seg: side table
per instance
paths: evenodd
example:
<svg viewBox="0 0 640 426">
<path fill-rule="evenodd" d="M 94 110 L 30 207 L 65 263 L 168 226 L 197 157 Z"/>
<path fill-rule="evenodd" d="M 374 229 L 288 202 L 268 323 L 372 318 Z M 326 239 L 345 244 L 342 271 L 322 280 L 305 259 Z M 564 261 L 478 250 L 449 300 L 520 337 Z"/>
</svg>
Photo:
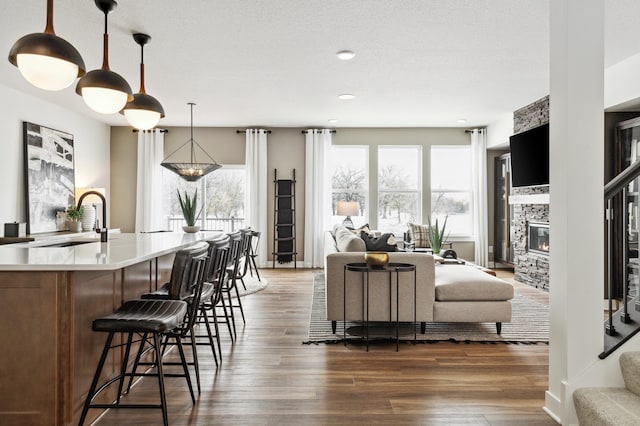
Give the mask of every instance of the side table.
<svg viewBox="0 0 640 426">
<path fill-rule="evenodd" d="M 348 263 L 344 266 L 343 281 L 343 335 L 344 345 L 347 346 L 346 331 L 346 278 L 347 272 L 360 272 L 362 279 L 362 315 L 365 327 L 365 333 L 364 338 L 366 342 L 366 350 L 369 351 L 369 273 L 386 273 L 388 277 L 389 295 L 389 323 L 393 323 L 392 312 L 392 277 L 395 272 L 396 278 L 396 331 L 395 335 L 396 339 L 396 351 L 399 351 L 399 339 L 400 335 L 399 318 L 399 293 L 400 273 L 413 273 L 413 277 L 414 325 L 414 342 L 417 338 L 415 329 L 416 319 L 416 266 L 413 264 L 392 262 L 382 267 L 373 267 L 363 262 L 361 263 Z M 366 306 L 366 316 L 365 313 L 365 304 Z"/>
</svg>

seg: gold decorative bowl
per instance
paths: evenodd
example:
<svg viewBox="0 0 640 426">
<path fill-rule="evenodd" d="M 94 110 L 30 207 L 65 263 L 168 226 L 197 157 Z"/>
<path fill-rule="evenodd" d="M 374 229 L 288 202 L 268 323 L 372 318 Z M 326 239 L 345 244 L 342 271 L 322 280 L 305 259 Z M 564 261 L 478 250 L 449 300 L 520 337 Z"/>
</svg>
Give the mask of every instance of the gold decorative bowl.
<svg viewBox="0 0 640 426">
<path fill-rule="evenodd" d="M 364 259 L 368 266 L 374 268 L 381 268 L 385 266 L 389 261 L 389 254 L 386 252 L 365 252 Z"/>
</svg>

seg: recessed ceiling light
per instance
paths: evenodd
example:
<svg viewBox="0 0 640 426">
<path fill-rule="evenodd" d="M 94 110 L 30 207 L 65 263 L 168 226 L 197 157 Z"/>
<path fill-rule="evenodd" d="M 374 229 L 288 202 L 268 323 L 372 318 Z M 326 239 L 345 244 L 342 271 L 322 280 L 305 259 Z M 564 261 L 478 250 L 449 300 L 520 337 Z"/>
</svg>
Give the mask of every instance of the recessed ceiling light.
<svg viewBox="0 0 640 426">
<path fill-rule="evenodd" d="M 342 100 L 351 100 L 355 98 L 355 95 L 351 94 L 342 94 L 338 95 L 338 98 Z"/>
<path fill-rule="evenodd" d="M 466 119 L 462 118 L 460 119 L 458 119 L 457 122 L 460 123 L 466 123 L 467 121 Z"/>
<path fill-rule="evenodd" d="M 339 121 L 336 119 L 329 119 L 328 122 L 332 124 L 335 124 Z"/>
<path fill-rule="evenodd" d="M 342 60 L 349 60 L 353 58 L 354 58 L 355 54 L 353 51 L 347 50 L 344 50 L 337 52 L 337 57 Z"/>
</svg>

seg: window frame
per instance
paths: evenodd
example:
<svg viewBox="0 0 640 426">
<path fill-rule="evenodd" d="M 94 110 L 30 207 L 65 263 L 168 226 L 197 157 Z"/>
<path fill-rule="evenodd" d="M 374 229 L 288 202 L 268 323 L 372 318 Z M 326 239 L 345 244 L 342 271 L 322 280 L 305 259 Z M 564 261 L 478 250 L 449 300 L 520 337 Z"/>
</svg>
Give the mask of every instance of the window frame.
<svg viewBox="0 0 640 426">
<path fill-rule="evenodd" d="M 432 203 L 434 193 L 445 193 L 468 194 L 470 223 L 470 231 L 467 233 L 449 233 L 448 241 L 475 241 L 473 220 L 474 222 L 474 204 L 473 177 L 471 173 L 472 167 L 472 156 L 471 145 L 437 145 L 435 144 L 430 146 L 430 174 L 429 203 L 430 217 L 433 217 L 433 207 Z M 469 158 L 468 171 L 469 169 L 468 189 L 455 189 L 446 187 L 440 188 L 434 188 L 432 178 L 434 159 L 434 150 L 463 150 L 467 151 Z"/>
<path fill-rule="evenodd" d="M 209 205 L 203 201 L 207 199 L 207 178 L 212 174 L 210 173 L 197 180 L 196 182 L 187 182 L 188 185 L 191 184 L 197 188 L 198 192 L 198 203 L 202 206 L 206 207 Z M 163 215 L 167 224 L 169 229 L 173 229 L 171 224 L 177 217 L 181 217 L 183 225 L 186 225 L 180 211 L 178 214 L 172 214 L 170 206 L 164 206 L 163 208 L 165 212 Z M 221 169 L 226 170 L 232 169 L 243 171 L 244 177 L 244 186 L 246 191 L 246 164 L 223 164 Z M 201 227 L 201 229 L 206 230 L 207 218 L 208 209 L 204 209 L 202 213 L 196 224 L 196 225 Z M 170 171 L 163 168 L 163 175 L 168 172 L 168 176 L 172 176 L 179 183 L 182 178 L 178 175 Z M 243 219 L 238 226 L 231 226 L 237 230 L 241 228 L 246 220 L 246 217 L 235 219 Z M 246 195 L 243 201 L 243 208 L 244 216 L 246 216 L 247 206 L 246 205 Z M 163 180 L 163 187 L 166 183 Z M 230 218 L 222 218 L 226 220 Z M 211 173 L 217 173 L 215 171 Z"/>
<path fill-rule="evenodd" d="M 410 221 L 417 223 L 422 223 L 423 189 L 423 176 L 424 170 L 422 158 L 423 158 L 423 145 L 413 144 L 401 144 L 397 145 L 377 145 L 377 165 L 376 188 L 378 206 L 376 208 L 376 220 L 379 225 L 381 220 L 379 204 L 384 194 L 403 194 L 416 195 L 416 217 Z M 380 180 L 381 170 L 381 151 L 392 149 L 416 149 L 415 158 L 417 162 L 415 189 L 398 189 L 382 188 Z M 404 231 L 399 233 L 395 231 L 394 235 L 402 235 Z M 406 222 L 403 227 L 406 228 Z"/>
<path fill-rule="evenodd" d="M 370 214 L 371 196 L 371 186 L 370 165 L 371 157 L 370 153 L 371 147 L 368 145 L 351 144 L 347 145 L 336 145 L 332 144 L 330 148 L 330 163 L 327 172 L 330 189 L 331 209 L 332 214 L 331 219 L 332 225 L 336 223 L 342 224 L 342 218 L 336 222 L 336 215 L 333 214 L 334 209 L 333 202 L 333 194 L 347 192 L 360 194 L 364 199 L 364 205 L 361 205 L 362 216 L 358 216 L 357 222 L 362 222 L 363 224 L 370 223 L 371 213 Z M 346 150 L 348 149 L 360 149 L 364 151 L 365 160 L 364 165 L 364 172 L 365 176 L 362 190 L 358 189 L 338 188 L 333 187 L 333 173 L 335 169 L 333 159 L 337 150 Z"/>
</svg>

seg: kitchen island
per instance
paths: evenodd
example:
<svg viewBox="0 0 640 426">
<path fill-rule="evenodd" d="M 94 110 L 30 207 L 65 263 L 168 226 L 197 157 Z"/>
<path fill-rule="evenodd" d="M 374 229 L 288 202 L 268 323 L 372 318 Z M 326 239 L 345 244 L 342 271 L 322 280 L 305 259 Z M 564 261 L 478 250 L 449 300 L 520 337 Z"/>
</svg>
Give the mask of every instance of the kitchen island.
<svg viewBox="0 0 640 426">
<path fill-rule="evenodd" d="M 107 335 L 91 331 L 92 319 L 112 313 L 124 301 L 138 298 L 141 293 L 155 290 L 169 279 L 175 252 L 196 242 L 217 236 L 218 232 L 201 232 L 193 234 L 168 233 L 130 234 L 109 233 L 109 242 L 101 243 L 97 234 L 70 234 L 59 237 L 37 239 L 33 242 L 0 246 L 0 324 L 4 333 L 0 357 L 0 425 L 69 425 L 76 424 Z M 104 371 L 105 377 L 116 376 L 122 354 L 112 351 Z M 104 392 L 104 402 L 115 399 L 115 392 Z M 88 421 L 99 415 L 99 410 L 90 410 Z"/>
</svg>

